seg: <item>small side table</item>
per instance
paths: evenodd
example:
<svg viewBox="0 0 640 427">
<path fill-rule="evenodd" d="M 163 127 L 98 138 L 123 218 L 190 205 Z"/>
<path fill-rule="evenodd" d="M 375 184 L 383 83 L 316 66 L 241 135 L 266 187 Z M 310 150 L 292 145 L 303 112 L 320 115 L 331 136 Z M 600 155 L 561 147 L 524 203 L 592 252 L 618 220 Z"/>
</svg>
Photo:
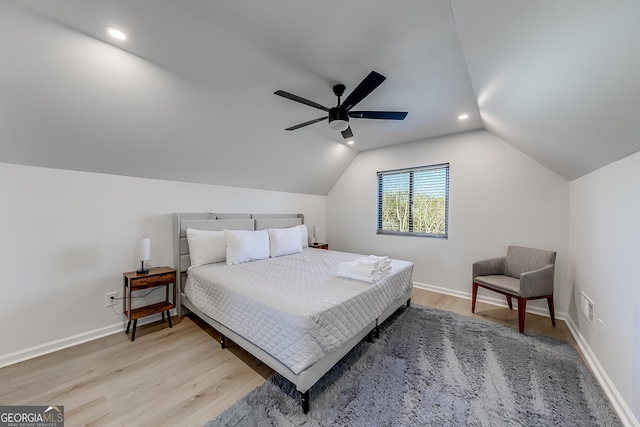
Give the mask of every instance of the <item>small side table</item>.
<svg viewBox="0 0 640 427">
<path fill-rule="evenodd" d="M 309 247 L 314 248 L 327 250 L 329 249 L 328 244 L 329 243 L 311 243 L 309 246 Z"/>
<path fill-rule="evenodd" d="M 175 308 L 176 294 L 176 272 L 173 268 L 167 267 L 150 268 L 147 274 L 139 274 L 134 271 L 123 274 L 124 315 L 128 320 L 127 328 L 125 333 L 128 334 L 130 329 L 131 323 L 133 320 L 133 329 L 131 337 L 132 343 L 135 339 L 137 323 L 137 319 L 157 313 L 162 313 L 162 320 L 164 323 L 164 314 L 167 313 L 169 327 L 172 328 L 172 324 L 170 310 Z M 137 308 L 132 308 L 132 292 L 152 288 L 165 285 L 165 301 Z M 170 288 L 172 288 L 172 292 L 170 296 Z"/>
</svg>

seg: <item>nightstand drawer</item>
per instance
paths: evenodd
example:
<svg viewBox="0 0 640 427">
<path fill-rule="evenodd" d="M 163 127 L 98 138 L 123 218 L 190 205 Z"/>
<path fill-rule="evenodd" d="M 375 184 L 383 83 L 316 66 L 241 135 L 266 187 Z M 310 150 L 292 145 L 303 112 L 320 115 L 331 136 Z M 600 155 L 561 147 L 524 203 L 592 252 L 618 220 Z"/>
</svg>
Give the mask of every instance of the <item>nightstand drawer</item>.
<svg viewBox="0 0 640 427">
<path fill-rule="evenodd" d="M 168 284 L 175 283 L 175 273 L 165 273 L 165 274 L 149 276 L 148 277 L 132 278 L 131 281 L 131 285 L 133 289 L 142 289 L 164 285 Z"/>
</svg>

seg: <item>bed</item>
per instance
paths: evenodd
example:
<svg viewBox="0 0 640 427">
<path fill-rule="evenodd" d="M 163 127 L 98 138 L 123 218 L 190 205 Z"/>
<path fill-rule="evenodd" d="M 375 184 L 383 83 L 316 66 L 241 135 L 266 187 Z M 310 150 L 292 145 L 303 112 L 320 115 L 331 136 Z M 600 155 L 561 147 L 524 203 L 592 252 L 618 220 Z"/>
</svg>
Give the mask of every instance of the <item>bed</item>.
<svg viewBox="0 0 640 427">
<path fill-rule="evenodd" d="M 306 231 L 303 214 L 176 213 L 174 217 L 174 266 L 180 273 L 177 296 L 178 314 L 194 313 L 221 333 L 221 346 L 226 346 L 226 338 L 230 339 L 293 383 L 302 396 L 302 406 L 305 413 L 310 409 L 309 389 L 363 338 L 377 334 L 381 323 L 402 305 L 410 305 L 412 262 L 391 260 L 391 272 L 373 284 L 337 277 L 337 264 L 357 259 L 363 255 L 304 247 L 300 252 L 230 265 L 224 262 L 216 262 L 193 267 L 187 236 L 187 229 L 205 231 L 240 230 L 237 234 L 250 231 L 269 230 L 272 244 L 275 236 L 281 236 L 295 228 L 302 230 L 302 241 L 306 243 Z"/>
</svg>

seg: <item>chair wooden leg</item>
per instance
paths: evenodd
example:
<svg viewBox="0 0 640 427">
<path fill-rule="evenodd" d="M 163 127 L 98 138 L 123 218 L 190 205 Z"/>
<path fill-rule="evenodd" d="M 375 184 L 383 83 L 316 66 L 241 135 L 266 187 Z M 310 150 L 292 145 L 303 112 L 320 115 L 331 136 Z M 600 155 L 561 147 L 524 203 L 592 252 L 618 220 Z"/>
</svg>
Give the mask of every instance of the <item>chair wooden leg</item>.
<svg viewBox="0 0 640 427">
<path fill-rule="evenodd" d="M 555 314 L 553 296 L 547 298 L 550 315 L 553 327 L 556 327 Z"/>
<path fill-rule="evenodd" d="M 477 294 L 478 284 L 474 282 L 473 281 L 472 292 L 472 313 L 475 313 L 476 300 Z"/>
<path fill-rule="evenodd" d="M 519 333 L 523 333 L 524 331 L 524 327 L 526 311 L 526 299 L 521 298 L 517 298 L 518 304 L 518 313 L 519 329 Z"/>
<path fill-rule="evenodd" d="M 506 299 L 508 304 L 509 309 L 512 310 L 513 310 L 512 299 L 510 296 L 506 295 Z"/>
</svg>

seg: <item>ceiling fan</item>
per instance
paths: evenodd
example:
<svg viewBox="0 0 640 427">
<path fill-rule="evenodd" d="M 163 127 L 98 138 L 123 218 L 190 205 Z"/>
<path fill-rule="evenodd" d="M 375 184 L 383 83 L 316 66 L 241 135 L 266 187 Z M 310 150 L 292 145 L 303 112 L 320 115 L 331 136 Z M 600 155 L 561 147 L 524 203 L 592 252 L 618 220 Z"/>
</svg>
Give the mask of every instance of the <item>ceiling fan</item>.
<svg viewBox="0 0 640 427">
<path fill-rule="evenodd" d="M 291 131 L 316 123 L 323 121 L 328 119 L 329 127 L 333 130 L 340 131 L 345 140 L 354 136 L 349 125 L 349 118 L 356 118 L 390 120 L 403 120 L 408 113 L 406 112 L 384 111 L 351 111 L 353 108 L 381 84 L 387 78 L 373 70 L 347 97 L 341 105 L 340 100 L 346 89 L 345 85 L 341 84 L 337 84 L 333 86 L 333 92 L 338 98 L 337 106 L 329 108 L 314 102 L 281 90 L 274 92 L 277 95 L 324 111 L 328 112 L 328 116 L 319 118 L 290 127 L 284 130 Z"/>
</svg>

